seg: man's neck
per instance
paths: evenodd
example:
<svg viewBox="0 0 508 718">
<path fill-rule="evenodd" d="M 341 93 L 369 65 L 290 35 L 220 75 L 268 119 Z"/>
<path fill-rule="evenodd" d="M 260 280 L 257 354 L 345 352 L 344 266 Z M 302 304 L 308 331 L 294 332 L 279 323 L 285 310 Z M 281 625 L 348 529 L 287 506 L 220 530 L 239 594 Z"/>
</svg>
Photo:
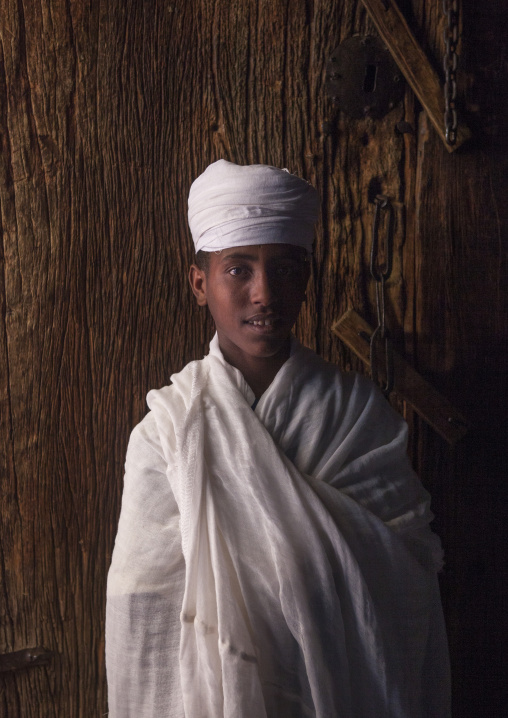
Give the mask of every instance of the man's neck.
<svg viewBox="0 0 508 718">
<path fill-rule="evenodd" d="M 270 385 L 280 369 L 290 356 L 290 342 L 289 338 L 287 344 L 275 355 L 268 357 L 255 357 L 242 355 L 240 356 L 230 354 L 221 348 L 224 357 L 231 365 L 240 370 L 245 380 L 252 390 L 258 400 Z"/>
</svg>

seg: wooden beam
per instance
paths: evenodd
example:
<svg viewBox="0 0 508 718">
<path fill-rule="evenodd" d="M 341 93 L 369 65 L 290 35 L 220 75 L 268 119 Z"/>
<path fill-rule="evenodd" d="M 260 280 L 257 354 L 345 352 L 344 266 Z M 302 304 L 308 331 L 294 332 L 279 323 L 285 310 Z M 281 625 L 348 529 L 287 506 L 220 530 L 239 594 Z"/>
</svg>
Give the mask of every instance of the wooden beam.
<svg viewBox="0 0 508 718">
<path fill-rule="evenodd" d="M 424 52 L 413 35 L 405 19 L 394 0 L 362 0 L 364 5 L 378 32 L 410 86 L 418 98 L 449 153 L 453 151 L 471 136 L 470 129 L 463 123 L 458 123 L 456 144 L 450 145 L 446 139 L 444 121 L 445 105 L 443 85 Z"/>
<path fill-rule="evenodd" d="M 451 405 L 449 401 L 438 392 L 405 361 L 402 356 L 394 352 L 393 362 L 394 366 L 394 392 L 409 405 L 443 438 L 452 445 L 464 436 L 468 427 L 465 418 Z M 370 337 L 373 331 L 369 324 L 353 310 L 349 310 L 332 326 L 332 330 L 370 369 Z M 386 380 L 386 373 L 384 369 L 384 357 L 381 353 L 379 372 L 380 380 Z"/>
</svg>

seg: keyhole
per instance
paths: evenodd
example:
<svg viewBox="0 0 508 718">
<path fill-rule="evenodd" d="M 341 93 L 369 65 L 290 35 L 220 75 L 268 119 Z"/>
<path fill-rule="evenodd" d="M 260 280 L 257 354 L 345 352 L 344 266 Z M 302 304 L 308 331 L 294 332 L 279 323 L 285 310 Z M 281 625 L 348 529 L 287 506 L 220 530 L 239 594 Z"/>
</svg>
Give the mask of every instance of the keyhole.
<svg viewBox="0 0 508 718">
<path fill-rule="evenodd" d="M 371 64 L 367 64 L 365 72 L 364 80 L 363 85 L 363 91 L 366 93 L 372 93 L 375 91 L 377 75 L 377 65 Z"/>
</svg>

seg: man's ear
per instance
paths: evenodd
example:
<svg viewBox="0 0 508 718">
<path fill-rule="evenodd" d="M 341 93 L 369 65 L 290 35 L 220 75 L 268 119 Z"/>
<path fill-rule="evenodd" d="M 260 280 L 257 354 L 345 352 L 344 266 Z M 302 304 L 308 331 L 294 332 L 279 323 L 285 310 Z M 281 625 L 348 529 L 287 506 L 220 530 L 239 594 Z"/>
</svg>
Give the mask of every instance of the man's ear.
<svg viewBox="0 0 508 718">
<path fill-rule="evenodd" d="M 206 285 L 206 273 L 196 265 L 192 264 L 189 271 L 189 280 L 192 291 L 196 298 L 199 306 L 207 306 Z"/>
</svg>

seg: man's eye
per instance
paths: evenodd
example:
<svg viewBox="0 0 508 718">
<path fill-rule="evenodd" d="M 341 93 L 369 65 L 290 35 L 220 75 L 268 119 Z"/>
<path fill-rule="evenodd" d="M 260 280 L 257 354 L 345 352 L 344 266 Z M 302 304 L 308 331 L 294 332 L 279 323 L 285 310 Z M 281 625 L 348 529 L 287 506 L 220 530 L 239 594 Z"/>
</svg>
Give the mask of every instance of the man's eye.
<svg viewBox="0 0 508 718">
<path fill-rule="evenodd" d="M 228 270 L 228 273 L 233 276 L 240 276 L 245 271 L 243 267 L 233 267 Z"/>
<path fill-rule="evenodd" d="M 289 265 L 281 266 L 277 267 L 276 272 L 277 276 L 282 277 L 288 277 L 293 275 L 295 271 L 294 267 Z"/>
</svg>

